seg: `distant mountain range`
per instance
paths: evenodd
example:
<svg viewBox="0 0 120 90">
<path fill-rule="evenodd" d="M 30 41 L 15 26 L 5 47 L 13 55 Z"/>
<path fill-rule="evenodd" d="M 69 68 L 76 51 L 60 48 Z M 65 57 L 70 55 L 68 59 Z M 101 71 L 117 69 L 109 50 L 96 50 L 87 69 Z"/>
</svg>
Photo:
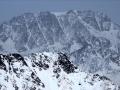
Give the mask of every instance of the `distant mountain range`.
<svg viewBox="0 0 120 90">
<path fill-rule="evenodd" d="M 33 53 L 46 51 L 53 52 L 62 52 L 67 54 L 72 62 L 77 65 L 78 65 L 81 70 L 86 72 L 95 73 L 109 77 L 111 80 L 120 85 L 120 77 L 119 79 L 120 73 L 120 26 L 117 24 L 112 22 L 110 18 L 106 15 L 102 13 L 95 12 L 88 10 L 89 11 L 69 10 L 71 11 L 61 12 L 51 12 L 29 13 L 25 13 L 19 16 L 13 17 L 10 21 L 2 23 L 0 26 L 0 52 L 3 53 L 12 53 L 17 52 L 23 54 L 21 55 L 26 55 L 33 52 Z"/>
</svg>

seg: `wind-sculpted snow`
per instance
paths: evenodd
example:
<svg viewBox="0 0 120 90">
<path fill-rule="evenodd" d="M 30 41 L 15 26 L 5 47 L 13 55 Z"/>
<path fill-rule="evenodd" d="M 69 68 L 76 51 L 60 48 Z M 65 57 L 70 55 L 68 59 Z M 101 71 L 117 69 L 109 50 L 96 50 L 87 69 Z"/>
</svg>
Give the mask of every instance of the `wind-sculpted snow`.
<svg viewBox="0 0 120 90">
<path fill-rule="evenodd" d="M 1 54 L 0 57 L 0 90 L 118 90 L 118 86 L 112 83 L 107 77 L 96 74 L 95 75 L 89 74 L 79 71 L 79 70 L 74 64 L 70 62 L 68 57 L 65 54 L 61 53 L 49 53 L 46 52 L 42 53 L 32 53 L 31 55 L 27 56 L 24 57 L 19 54 L 15 53 L 6 55 Z"/>
<path fill-rule="evenodd" d="M 19 52 L 23 55 L 28 54 L 34 52 L 41 52 L 45 51 L 56 52 L 63 52 L 70 56 L 70 60 L 74 63 L 78 65 L 79 65 L 80 70 L 92 73 L 98 73 L 107 76 L 119 84 L 120 80 L 119 78 L 120 72 L 120 54 L 119 56 L 120 50 L 120 26 L 115 23 L 113 23 L 111 19 L 106 15 L 102 13 L 92 12 L 94 11 L 88 11 L 70 10 L 70 11 L 59 13 L 51 12 L 29 13 L 25 13 L 19 16 L 13 17 L 10 21 L 2 23 L 0 26 L 0 52 L 3 53 Z"/>
</svg>

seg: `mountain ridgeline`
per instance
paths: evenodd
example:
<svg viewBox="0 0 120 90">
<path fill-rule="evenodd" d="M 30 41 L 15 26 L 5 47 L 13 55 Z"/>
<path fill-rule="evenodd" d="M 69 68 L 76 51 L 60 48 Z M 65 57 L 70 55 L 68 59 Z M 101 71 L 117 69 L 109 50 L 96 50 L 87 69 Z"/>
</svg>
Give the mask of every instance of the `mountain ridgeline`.
<svg viewBox="0 0 120 90">
<path fill-rule="evenodd" d="M 120 73 L 120 54 L 119 56 L 120 50 L 120 26 L 112 22 L 112 20 L 106 15 L 102 13 L 99 13 L 88 10 L 89 11 L 70 10 L 70 11 L 58 13 L 54 12 L 50 12 L 30 13 L 25 13 L 19 16 L 13 17 L 10 21 L 2 23 L 0 26 L 0 52 L 3 53 L 20 52 L 22 55 L 31 53 L 32 52 L 41 52 L 45 51 L 56 52 L 63 52 L 69 55 L 71 61 L 77 65 L 78 65 L 81 70 L 92 73 L 97 73 L 105 75 L 115 82 L 119 83 L 120 81 L 119 77 Z"/>
<path fill-rule="evenodd" d="M 79 70 L 74 64 L 70 62 L 68 57 L 65 54 L 61 53 L 51 53 L 45 52 L 43 53 L 32 53 L 31 55 L 23 57 L 22 55 L 16 53 L 10 54 L 4 55 L 6 54 L 0 54 L 0 90 L 119 90 L 119 87 L 113 83 L 112 84 L 111 80 L 104 76 L 101 76 L 97 74 L 91 75 L 93 74 L 88 74 L 84 72 L 79 71 Z"/>
</svg>

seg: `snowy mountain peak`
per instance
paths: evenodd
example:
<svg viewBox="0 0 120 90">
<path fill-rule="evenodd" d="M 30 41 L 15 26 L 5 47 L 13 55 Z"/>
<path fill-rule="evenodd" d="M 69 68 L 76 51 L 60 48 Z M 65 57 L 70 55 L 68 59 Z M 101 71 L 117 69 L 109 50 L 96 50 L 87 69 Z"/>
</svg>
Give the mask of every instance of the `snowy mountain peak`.
<svg viewBox="0 0 120 90">
<path fill-rule="evenodd" d="M 26 56 L 24 57 L 17 53 L 5 55 L 1 54 L 0 57 L 0 90 L 109 90 L 107 89 L 114 90 L 118 90 L 118 87 L 114 84 L 107 78 L 104 76 L 99 76 L 98 74 L 94 75 L 89 74 L 79 71 L 79 70 L 75 65 L 70 62 L 68 58 L 65 54 L 61 53 L 55 54 L 57 53 L 51 53 L 46 52 L 42 53 L 38 53 L 34 54 L 34 53 L 28 56 Z M 3 67 L 4 65 L 4 69 Z"/>
<path fill-rule="evenodd" d="M 61 52 L 65 53 L 70 56 L 70 61 L 73 61 L 73 63 L 79 66 L 80 67 L 77 67 L 83 71 L 90 73 L 98 73 L 102 75 L 104 75 L 110 78 L 111 80 L 120 85 L 120 77 L 119 79 L 120 73 L 120 27 L 119 25 L 114 23 L 108 16 L 102 13 L 96 12 L 89 10 L 84 11 L 76 10 L 69 10 L 71 11 L 57 12 L 51 12 L 29 13 L 25 13 L 21 15 L 14 17 L 9 21 L 1 24 L 0 27 L 0 52 L 3 53 L 19 53 L 23 55 L 27 55 L 31 53 L 42 52 L 57 52 L 55 53 Z"/>
</svg>

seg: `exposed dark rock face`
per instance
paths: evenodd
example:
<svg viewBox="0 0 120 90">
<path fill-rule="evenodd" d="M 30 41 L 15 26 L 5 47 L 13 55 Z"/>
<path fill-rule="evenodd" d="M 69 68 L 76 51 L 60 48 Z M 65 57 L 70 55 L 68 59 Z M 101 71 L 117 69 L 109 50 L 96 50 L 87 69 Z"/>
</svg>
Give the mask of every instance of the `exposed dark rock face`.
<svg viewBox="0 0 120 90">
<path fill-rule="evenodd" d="M 76 71 L 74 70 L 78 68 L 76 67 L 71 63 L 66 55 L 62 53 L 59 53 L 58 61 L 58 65 L 60 65 L 63 69 L 63 70 L 69 74 L 70 73 L 72 73 Z"/>
<path fill-rule="evenodd" d="M 22 62 L 24 66 L 25 64 L 27 67 L 27 64 L 24 59 L 24 57 L 19 54 L 15 53 L 7 55 L 9 62 L 11 63 L 15 61 L 15 59 Z"/>
<path fill-rule="evenodd" d="M 110 79 L 105 76 L 101 76 L 97 74 L 94 74 L 93 76 L 93 80 L 95 78 L 99 78 L 101 80 L 109 80 L 110 82 Z"/>
<path fill-rule="evenodd" d="M 2 69 L 6 70 L 6 67 L 4 63 L 4 58 L 5 56 L 1 54 L 0 55 L 0 69 Z"/>
<path fill-rule="evenodd" d="M 43 87 L 44 89 L 45 86 L 43 82 L 42 84 L 42 82 L 32 71 L 31 76 L 32 79 L 33 77 L 33 83 L 34 83 Z"/>
</svg>

